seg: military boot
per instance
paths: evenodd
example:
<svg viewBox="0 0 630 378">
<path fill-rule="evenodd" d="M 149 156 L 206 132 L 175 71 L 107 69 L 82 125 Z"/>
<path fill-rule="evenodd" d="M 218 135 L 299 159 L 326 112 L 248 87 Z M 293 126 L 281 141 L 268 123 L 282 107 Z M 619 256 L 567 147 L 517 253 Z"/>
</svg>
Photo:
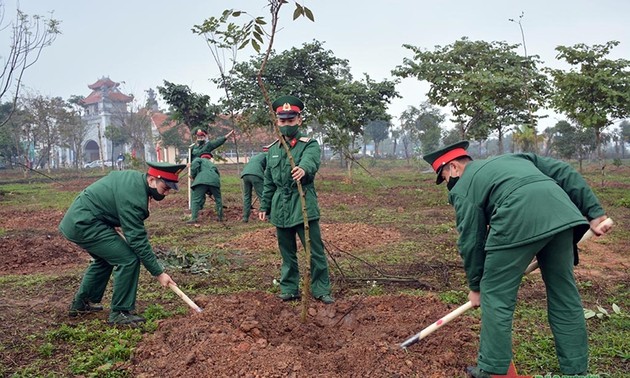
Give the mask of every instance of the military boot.
<svg viewBox="0 0 630 378">
<path fill-rule="evenodd" d="M 283 301 L 296 301 L 301 299 L 301 295 L 296 293 L 283 293 L 277 296 Z"/>
<path fill-rule="evenodd" d="M 334 299 L 330 294 L 325 294 L 327 295 L 322 295 L 315 298 L 325 304 L 330 304 L 334 303 L 335 300 Z"/>
<path fill-rule="evenodd" d="M 477 378 L 491 378 L 491 374 L 487 372 L 476 366 L 470 366 L 466 368 L 466 370 L 470 377 Z"/>
<path fill-rule="evenodd" d="M 68 315 L 71 317 L 76 317 L 80 315 L 101 311 L 103 310 L 103 306 L 99 304 L 95 303 L 90 303 L 88 299 L 82 299 L 78 300 L 75 298 L 72 303 L 70 307 Z"/>
<path fill-rule="evenodd" d="M 112 325 L 137 325 L 146 321 L 143 317 L 136 315 L 132 314 L 128 311 L 112 311 L 109 316 L 108 323 Z"/>
</svg>

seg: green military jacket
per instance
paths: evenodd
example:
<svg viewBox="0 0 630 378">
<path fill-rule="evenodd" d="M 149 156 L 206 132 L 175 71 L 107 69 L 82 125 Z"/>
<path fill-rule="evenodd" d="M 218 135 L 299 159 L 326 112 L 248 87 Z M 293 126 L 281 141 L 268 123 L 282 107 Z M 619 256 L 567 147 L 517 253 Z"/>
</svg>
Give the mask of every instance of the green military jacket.
<svg viewBox="0 0 630 378">
<path fill-rule="evenodd" d="M 224 135 L 208 142 L 206 142 L 200 146 L 200 145 L 196 144 L 192 147 L 191 156 L 191 161 L 194 161 L 194 159 L 199 158 L 202 154 L 207 153 L 212 153 L 212 151 L 216 149 L 225 143 L 227 139 Z"/>
<path fill-rule="evenodd" d="M 120 227 L 130 248 L 136 252 L 146 269 L 155 277 L 164 271 L 159 263 L 150 245 L 143 221 L 149 217 L 149 189 L 146 173 L 130 170 L 123 171 L 114 171 L 90 185 L 79 194 L 67 211 L 59 227 L 60 231 L 65 235 L 67 239 L 81 245 L 85 245 L 98 242 L 103 225 L 113 228 Z"/>
<path fill-rule="evenodd" d="M 251 175 L 261 178 L 259 179 L 264 179 L 264 173 L 267 163 L 267 152 L 263 152 L 256 155 L 252 157 L 244 167 L 241 174 L 241 178 L 246 175 Z"/>
<path fill-rule="evenodd" d="M 191 187 L 194 187 L 198 185 L 203 184 L 220 188 L 220 174 L 215 164 L 208 159 L 204 158 L 198 158 L 193 161 L 191 168 L 191 176 L 194 180 Z"/>
<path fill-rule="evenodd" d="M 302 213 L 300 197 L 297 187 L 297 183 L 292 179 L 290 162 L 281 143 L 277 140 L 269 149 L 267 153 L 267 166 L 265 171 L 263 195 L 261 202 L 260 210 L 270 216 L 270 222 L 277 227 L 286 228 L 295 226 L 304 222 Z M 300 180 L 305 196 L 308 220 L 319 220 L 320 214 L 314 183 L 315 176 L 320 166 L 320 151 L 319 144 L 316 140 L 297 134 L 296 138 L 297 142 L 290 150 L 296 165 L 305 170 L 305 176 Z"/>
<path fill-rule="evenodd" d="M 478 292 L 485 259 L 485 251 L 513 248 L 525 245 L 556 234 L 567 229 L 574 228 L 577 242 L 588 228 L 588 221 L 605 214 L 598 200 L 582 176 L 568 164 L 561 161 L 530 154 L 508 154 L 485 160 L 469 162 L 459 180 L 449 193 L 449 202 L 455 207 L 457 227 L 459 233 L 458 248 L 463 259 L 470 289 Z"/>
</svg>

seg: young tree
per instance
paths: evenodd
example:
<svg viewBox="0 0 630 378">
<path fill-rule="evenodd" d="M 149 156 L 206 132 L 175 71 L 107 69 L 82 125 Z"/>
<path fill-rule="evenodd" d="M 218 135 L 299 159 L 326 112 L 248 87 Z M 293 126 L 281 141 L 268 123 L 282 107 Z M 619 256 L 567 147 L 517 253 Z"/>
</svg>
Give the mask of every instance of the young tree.
<svg viewBox="0 0 630 378">
<path fill-rule="evenodd" d="M 111 142 L 112 146 L 112 150 L 110 156 L 112 167 L 115 166 L 114 162 L 115 156 L 117 156 L 115 151 L 116 147 L 122 146 L 130 141 L 130 131 L 126 128 L 121 126 L 110 124 L 105 127 L 104 136 Z M 112 118 L 121 120 L 120 124 L 124 124 L 128 126 L 129 122 L 126 122 L 127 114 L 123 114 L 117 115 Z M 102 169 L 105 170 L 105 165 L 104 163 Z"/>
<path fill-rule="evenodd" d="M 138 151 L 138 156 L 145 157 L 145 144 L 154 144 L 153 136 L 151 130 L 151 121 L 149 113 L 145 109 L 131 105 L 128 110 L 123 108 L 117 113 L 112 115 L 112 119 L 119 127 L 115 134 L 115 141 L 119 143 L 130 143 L 133 151 Z"/>
<path fill-rule="evenodd" d="M 630 115 L 630 61 L 623 59 L 612 60 L 607 57 L 612 49 L 620 43 L 617 41 L 610 41 L 605 44 L 589 46 L 582 44 L 578 44 L 571 47 L 563 46 L 557 46 L 558 57 L 574 67 L 567 71 L 556 69 L 549 69 L 555 89 L 551 99 L 553 105 L 555 109 L 566 114 L 570 119 L 575 120 L 580 126 L 594 130 L 597 155 L 601 166 L 603 175 L 605 165 L 601 149 L 603 130 L 617 119 L 624 118 Z"/>
<path fill-rule="evenodd" d="M 179 151 L 187 151 L 189 145 L 186 140 L 185 134 L 184 132 L 186 128 L 182 125 L 177 125 L 170 128 L 164 132 L 160 136 L 160 144 L 165 147 L 171 146 L 176 148 Z"/>
<path fill-rule="evenodd" d="M 292 94 L 302 99 L 308 104 L 304 115 L 321 124 L 329 123 L 334 112 L 330 107 L 336 100 L 334 89 L 344 81 L 352 81 L 347 60 L 337 58 L 331 50 L 325 50 L 322 42 L 314 41 L 309 43 L 305 43 L 299 48 L 292 48 L 277 54 L 273 51 L 270 52 L 262 77 L 265 88 L 271 97 L 275 97 L 288 93 Z M 259 126 L 269 126 L 269 116 L 267 107 L 260 95 L 260 89 L 251 85 L 260 70 L 263 56 L 259 55 L 248 61 L 237 64 L 234 69 L 234 76 L 230 84 L 235 109 L 249 119 L 249 124 Z"/>
<path fill-rule="evenodd" d="M 27 116 L 23 110 L 15 108 L 14 104 L 10 102 L 5 102 L 0 107 L 0 118 L 9 118 L 9 114 L 14 113 L 0 129 L 0 155 L 12 166 L 14 162 L 14 159 L 24 155 L 26 150 L 25 146 L 22 142 L 22 127 L 26 122 Z"/>
<path fill-rule="evenodd" d="M 83 145 L 91 128 L 86 121 L 81 118 L 83 107 L 80 105 L 83 99 L 83 96 L 71 96 L 65 105 L 65 111 L 63 117 L 60 121 L 58 126 L 59 136 L 59 142 L 60 146 L 69 149 L 74 157 L 73 162 L 74 169 L 80 169 L 83 155 Z"/>
<path fill-rule="evenodd" d="M 60 33 L 59 22 L 51 17 L 44 17 L 37 15 L 29 16 L 18 8 L 14 20 L 6 24 L 2 23 L 5 19 L 5 3 L 0 0 L 0 30 L 9 30 L 11 35 L 9 45 L 9 51 L 0 55 L 2 67 L 0 71 L 0 103 L 9 102 L 13 104 L 13 109 L 0 120 L 0 128 L 8 121 L 16 107 L 17 101 L 20 94 L 21 84 L 27 70 L 37 62 L 44 48 L 49 47 Z"/>
<path fill-rule="evenodd" d="M 175 122 L 186 124 L 189 128 L 191 132 L 199 128 L 207 129 L 208 125 L 214 121 L 219 111 L 218 107 L 210 103 L 210 96 L 192 92 L 188 86 L 184 85 L 178 85 L 164 80 L 164 87 L 158 87 L 159 93 L 170 106 L 172 111 L 170 116 Z"/>
<path fill-rule="evenodd" d="M 374 151 L 375 157 L 380 156 L 379 149 L 379 144 L 383 141 L 389 137 L 389 130 L 391 126 L 389 122 L 381 120 L 377 120 L 375 121 L 371 121 L 366 125 L 364 133 L 367 136 L 373 141 L 374 145 Z"/>
<path fill-rule="evenodd" d="M 214 61 L 219 70 L 219 77 L 212 80 L 219 88 L 223 88 L 225 93 L 224 105 L 228 111 L 228 119 L 231 129 L 237 128 L 235 105 L 232 99 L 231 82 L 234 76 L 234 67 L 237 62 L 237 54 L 243 44 L 248 42 L 247 38 L 252 28 L 257 28 L 262 35 L 261 26 L 266 24 L 262 17 L 258 17 L 248 24 L 240 26 L 234 23 L 229 22 L 229 18 L 237 16 L 241 14 L 232 10 L 225 10 L 220 18 L 212 17 L 207 19 L 200 25 L 194 25 L 192 31 L 205 39 Z M 240 173 L 237 138 L 234 138 L 237 163 L 237 173 Z"/>
<path fill-rule="evenodd" d="M 400 77 L 412 77 L 429 82 L 431 87 L 427 95 L 431 103 L 442 107 L 451 106 L 454 117 L 453 121 L 459 125 L 460 139 L 465 139 L 472 130 L 478 140 L 493 130 L 497 130 L 501 139 L 509 126 L 523 124 L 531 128 L 535 134 L 535 125 L 531 124 L 530 115 L 531 109 L 538 109 L 544 102 L 547 91 L 546 78 L 538 69 L 539 59 L 535 55 L 523 58 L 514 51 L 518 46 L 499 42 L 471 41 L 464 37 L 450 45 L 442 47 L 438 46 L 434 51 L 424 51 L 420 48 L 409 45 L 403 45 L 414 53 L 414 59 L 404 59 L 402 66 L 398 66 L 392 73 Z"/>
<path fill-rule="evenodd" d="M 411 106 L 400 115 L 403 122 L 403 128 L 408 131 L 414 140 L 420 143 L 420 152 L 423 154 L 436 150 L 439 146 L 441 133 L 442 133 L 441 126 L 445 118 L 438 108 L 433 106 L 427 102 L 423 102 L 419 108 Z"/>
<path fill-rule="evenodd" d="M 620 123 L 619 127 L 620 141 L 621 144 L 622 158 L 625 158 L 625 145 L 626 143 L 630 143 L 630 123 L 628 120 L 624 120 Z"/>
<path fill-rule="evenodd" d="M 258 42 L 263 42 L 263 35 L 269 35 L 268 47 L 262 59 L 261 65 L 256 76 L 256 80 L 264 98 L 270 116 L 270 120 L 275 120 L 275 114 L 270 97 L 262 78 L 265 68 L 267 62 L 271 53 L 279 20 L 279 13 L 282 5 L 287 3 L 287 0 L 268 0 L 268 4 L 271 17 L 271 25 L 269 33 L 264 32 L 260 23 L 256 23 L 256 25 L 251 32 L 252 38 L 246 37 L 246 41 L 243 46 L 250 42 L 256 51 L 260 51 L 260 46 Z M 304 220 L 305 260 L 310 262 L 310 238 L 308 230 L 308 221 L 305 198 L 301 183 L 296 181 L 298 191 L 300 195 L 303 216 Z M 296 165 L 289 148 L 281 133 L 279 128 L 275 122 L 271 122 L 274 124 L 274 129 L 282 145 L 288 156 L 291 168 L 295 168 Z M 293 15 L 294 19 L 303 16 L 308 18 L 312 21 L 314 20 L 312 12 L 308 8 L 296 3 L 296 7 Z M 310 294 L 310 269 L 308 269 L 303 280 L 303 298 L 307 298 Z M 301 321 L 305 322 L 307 314 L 307 300 L 303 300 Z M 240 15 L 241 11 L 236 13 Z"/>
<path fill-rule="evenodd" d="M 271 51 L 267 60 L 262 56 L 237 64 L 231 85 L 235 107 L 241 114 L 244 122 L 254 127 L 269 126 L 269 111 L 259 92 L 251 83 L 260 72 L 265 91 L 274 97 L 289 93 L 303 99 L 308 105 L 304 112 L 305 120 L 309 125 L 321 125 L 325 135 L 324 142 L 348 161 L 352 162 L 357 138 L 363 135 L 365 125 L 372 120 L 383 120 L 388 121 L 390 117 L 385 110 L 393 97 L 399 96 L 395 89 L 395 81 L 376 82 L 366 75 L 362 80 L 353 80 L 347 61 L 336 57 L 332 51 L 324 49 L 323 44 L 317 41 L 305 44 L 300 48 L 293 48 L 278 54 Z M 262 62 L 265 62 L 265 69 L 261 72 Z M 351 164 L 348 164 L 350 173 Z"/>
<path fill-rule="evenodd" d="M 53 158 L 52 154 L 55 147 L 59 145 L 59 133 L 58 126 L 66 120 L 66 103 L 59 97 L 50 98 L 39 95 L 25 99 L 25 109 L 29 115 L 36 144 L 43 146 L 37 166 L 45 164 L 49 173 L 53 164 Z"/>
<path fill-rule="evenodd" d="M 364 74 L 364 80 L 350 82 L 342 81 L 336 89 L 333 100 L 329 105 L 330 121 L 326 126 L 328 137 L 324 140 L 330 144 L 332 149 L 338 152 L 346 158 L 347 163 L 348 179 L 352 181 L 352 164 L 354 160 L 354 152 L 357 138 L 363 135 L 365 126 L 372 120 L 384 120 L 389 122 L 391 117 L 387 112 L 387 106 L 394 97 L 400 97 L 395 88 L 396 82 L 387 80 L 377 82 L 371 79 L 368 74 Z M 340 137 L 346 133 L 348 137 Z M 335 139 L 329 137 L 335 135 Z"/>
</svg>

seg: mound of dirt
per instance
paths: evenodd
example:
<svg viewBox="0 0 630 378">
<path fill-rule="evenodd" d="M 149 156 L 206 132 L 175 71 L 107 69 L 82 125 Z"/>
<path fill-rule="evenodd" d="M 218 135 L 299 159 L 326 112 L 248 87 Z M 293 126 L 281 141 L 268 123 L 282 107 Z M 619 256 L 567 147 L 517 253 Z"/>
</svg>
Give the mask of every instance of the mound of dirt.
<svg viewBox="0 0 630 378">
<path fill-rule="evenodd" d="M 328 306 L 318 302 L 310 302 L 306 321 L 301 323 L 301 302 L 282 302 L 270 294 L 259 292 L 249 292 L 240 294 L 194 299 L 204 308 L 204 312 L 161 321 L 157 332 L 146 337 L 135 352 L 130 367 L 133 377 L 192 377 L 196 376 L 255 377 L 399 377 L 403 376 L 446 377 L 463 376 L 464 367 L 475 362 L 464 360 L 461 356 L 475 356 L 476 333 L 471 328 L 478 325 L 478 321 L 468 316 L 463 316 L 449 324 L 448 329 L 440 330 L 405 350 L 398 345 L 436 320 L 435 314 L 445 314 L 453 310 L 433 297 L 391 296 L 343 298 Z"/>
<path fill-rule="evenodd" d="M 349 251 L 362 250 L 371 246 L 377 246 L 389 243 L 393 240 L 398 240 L 401 236 L 397 230 L 374 226 L 363 223 L 358 223 L 332 224 L 320 223 L 321 232 L 325 247 L 329 250 L 351 252 Z M 259 230 L 245 234 L 227 243 L 220 245 L 221 248 L 252 251 L 257 252 L 277 249 L 276 230 L 274 226 L 268 228 Z M 298 239 L 298 250 L 303 249 Z"/>
<path fill-rule="evenodd" d="M 86 266 L 90 256 L 81 248 L 63 238 L 59 233 L 36 233 L 18 232 L 0 238 L 0 270 L 1 274 L 28 274 L 49 272 L 81 266 Z"/>
</svg>

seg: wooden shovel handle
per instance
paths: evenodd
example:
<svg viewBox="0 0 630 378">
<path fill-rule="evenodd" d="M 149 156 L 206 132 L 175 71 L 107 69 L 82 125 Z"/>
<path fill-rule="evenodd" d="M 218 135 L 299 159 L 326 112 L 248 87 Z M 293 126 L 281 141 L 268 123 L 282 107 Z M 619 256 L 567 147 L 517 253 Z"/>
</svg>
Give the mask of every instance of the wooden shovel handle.
<svg viewBox="0 0 630 378">
<path fill-rule="evenodd" d="M 469 300 L 468 302 L 449 313 L 421 331 L 421 332 L 409 338 L 400 345 L 403 349 L 408 347 L 421 340 L 441 327 L 465 312 L 473 307 L 471 302 Z M 525 276 L 538 268 L 538 261 L 534 260 L 527 268 L 524 273 Z M 579 244 L 589 239 L 595 235 L 595 234 L 590 228 L 584 235 L 578 243 Z M 611 218 L 607 218 L 598 225 L 598 228 L 605 225 L 610 225 L 614 224 Z"/>
<path fill-rule="evenodd" d="M 194 310 L 197 312 L 202 312 L 202 309 L 196 304 L 184 293 L 176 286 L 173 284 L 169 284 L 169 288 L 174 292 L 182 299 Z"/>
</svg>

